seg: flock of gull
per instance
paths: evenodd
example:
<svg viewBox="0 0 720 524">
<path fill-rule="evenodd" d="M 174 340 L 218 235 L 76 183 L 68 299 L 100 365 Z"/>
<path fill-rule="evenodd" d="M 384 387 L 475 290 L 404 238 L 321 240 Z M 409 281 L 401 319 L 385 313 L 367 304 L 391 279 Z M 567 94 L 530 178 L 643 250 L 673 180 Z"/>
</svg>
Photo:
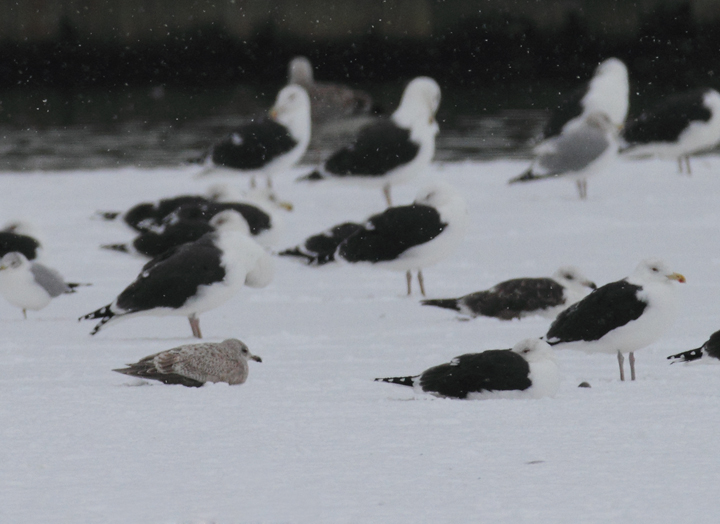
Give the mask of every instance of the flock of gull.
<svg viewBox="0 0 720 524">
<path fill-rule="evenodd" d="M 338 262 L 405 272 L 408 296 L 412 293 L 413 271 L 423 297 L 426 293 L 422 270 L 452 255 L 463 239 L 469 220 L 463 193 L 445 182 L 436 182 L 420 190 L 412 204 L 392 206 L 392 186 L 416 180 L 433 160 L 438 125 L 435 119 L 442 95 L 437 81 L 422 76 L 409 81 L 395 111 L 387 118 L 374 118 L 358 130 L 353 139 L 297 181 L 305 183 L 351 183 L 382 189 L 388 208 L 361 223 L 347 222 L 331 226 L 295 246 L 276 251 L 283 220 L 277 210 L 292 207 L 276 198 L 272 178 L 294 167 L 306 153 L 314 126 L 326 121 L 371 112 L 372 100 L 368 94 L 344 86 L 314 81 L 310 62 L 301 56 L 290 63 L 288 85 L 281 90 L 266 117 L 244 124 L 200 157 L 201 175 L 220 171 L 244 174 L 251 181 L 249 190 L 239 195 L 221 188 L 204 195 L 181 195 L 139 204 L 124 212 L 100 212 L 105 220 L 122 220 L 138 234 L 132 242 L 101 247 L 148 258 L 137 278 L 107 304 L 79 318 L 98 321 L 91 334 L 121 320 L 143 315 L 187 317 L 195 338 L 201 338 L 200 315 L 223 305 L 245 286 L 263 288 L 274 279 L 274 255 L 317 266 Z M 553 350 L 566 348 L 617 355 L 621 380 L 625 380 L 624 355 L 628 354 L 632 381 L 636 379 L 635 352 L 660 339 L 675 314 L 675 284 L 686 280 L 660 260 L 644 259 L 628 277 L 598 287 L 574 267 L 562 267 L 550 278 L 516 278 L 458 298 L 424 299 L 421 304 L 453 310 L 466 317 L 486 316 L 508 321 L 538 314 L 554 320 L 543 337 L 523 340 L 510 348 L 463 355 L 416 375 L 375 379 L 440 396 L 459 398 L 536 398 L 555 395 L 560 383 Z M 599 65 L 592 79 L 555 110 L 527 170 L 511 180 L 510 184 L 560 177 L 575 181 L 581 200 L 587 197 L 587 178 L 608 169 L 618 156 L 636 157 L 655 156 L 677 159 L 680 171 L 690 172 L 690 155 L 714 147 L 720 140 L 720 94 L 709 88 L 667 96 L 659 105 L 626 122 L 629 92 L 627 67 L 614 57 Z M 217 343 L 188 344 L 151 355 L 116 371 L 137 377 L 196 387 L 208 382 L 244 383 L 248 375 L 248 359 L 260 361 L 239 339 Z M 53 298 L 76 291 L 84 284 L 66 282 L 58 272 L 36 261 L 42 245 L 17 222 L 0 231 L 0 295 L 24 313 L 43 309 Z M 720 358 L 720 331 L 701 347 L 667 358 L 688 362 L 705 356 Z"/>
</svg>

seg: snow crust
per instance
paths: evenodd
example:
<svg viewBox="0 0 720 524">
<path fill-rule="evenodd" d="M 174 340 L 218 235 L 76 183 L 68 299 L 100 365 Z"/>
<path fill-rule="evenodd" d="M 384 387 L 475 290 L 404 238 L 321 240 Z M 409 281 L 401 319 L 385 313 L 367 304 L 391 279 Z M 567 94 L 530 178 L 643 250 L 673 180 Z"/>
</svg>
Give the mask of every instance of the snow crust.
<svg viewBox="0 0 720 524">
<path fill-rule="evenodd" d="M 587 201 L 578 200 L 574 184 L 560 179 L 508 187 L 507 180 L 528 167 L 523 161 L 434 164 L 426 181 L 444 178 L 467 197 L 470 219 L 466 240 L 454 255 L 423 272 L 429 297 L 460 296 L 510 278 L 549 275 L 562 265 L 574 264 L 599 285 L 629 275 L 640 260 L 654 255 L 688 278 L 679 292 L 678 318 L 661 340 L 637 353 L 638 381 L 619 383 L 614 356 L 567 351 L 556 353 L 563 380 L 556 399 L 460 401 L 415 394 L 411 389 L 372 382 L 375 377 L 415 374 L 463 353 L 510 347 L 523 338 L 544 335 L 551 321 L 537 316 L 510 322 L 481 318 L 461 323 L 452 312 L 420 306 L 418 295 L 406 298 L 404 274 L 365 267 L 307 267 L 277 258 L 275 280 L 265 289 L 244 289 L 226 305 L 202 315 L 203 334 L 211 342 L 237 336 L 264 362 L 252 363 L 247 383 L 238 387 L 217 384 L 195 389 L 139 381 L 110 371 L 152 353 L 192 341 L 186 318 L 135 318 L 91 337 L 92 322 L 77 323 L 77 317 L 110 302 L 138 273 L 144 261 L 98 248 L 101 244 L 133 238 L 124 225 L 90 219 L 97 210 L 123 210 L 140 201 L 205 190 L 216 179 L 195 179 L 191 168 L 144 170 L 137 169 L 0 175 L 0 221 L 28 218 L 44 232 L 43 262 L 58 269 L 68 281 L 93 282 L 23 320 L 21 311 L 0 299 L 0 521 L 10 523 L 393 523 L 410 518 L 415 522 L 572 523 L 715 523 L 720 505 L 714 489 L 720 477 L 720 365 L 669 365 L 665 356 L 701 345 L 720 325 L 720 158 L 694 158 L 693 176 L 678 175 L 675 161 L 624 162 L 590 180 Z M 384 208 L 380 193 L 351 186 L 293 183 L 307 166 L 274 179 L 281 198 L 292 201 L 283 248 L 342 221 L 360 221 Z M 396 204 L 410 203 L 421 182 L 393 190 Z M 576 387 L 587 380 L 591 389 Z"/>
</svg>

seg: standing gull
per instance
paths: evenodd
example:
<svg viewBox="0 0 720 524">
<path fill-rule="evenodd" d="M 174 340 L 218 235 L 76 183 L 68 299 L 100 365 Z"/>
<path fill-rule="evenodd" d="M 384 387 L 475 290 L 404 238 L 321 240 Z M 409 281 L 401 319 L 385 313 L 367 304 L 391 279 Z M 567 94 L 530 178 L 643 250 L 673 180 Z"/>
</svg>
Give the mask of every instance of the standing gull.
<svg viewBox="0 0 720 524">
<path fill-rule="evenodd" d="M 27 318 L 27 309 L 37 311 L 47 306 L 53 298 L 66 294 L 75 293 L 75 288 L 85 284 L 67 283 L 58 271 L 36 262 L 30 262 L 21 252 L 11 252 L 4 255 L 0 260 L 0 294 L 10 303 L 22 309 L 24 317 Z"/>
<path fill-rule="evenodd" d="M 272 186 L 272 176 L 287 170 L 296 164 L 306 152 L 310 140 L 311 128 L 310 101 L 306 91 L 298 85 L 291 85 L 282 89 L 277 96 L 276 101 L 267 118 L 245 124 L 234 131 L 225 139 L 212 147 L 205 158 L 206 173 L 214 168 L 224 168 L 250 175 L 254 186 L 255 175 L 263 174 L 266 178 L 268 187 Z"/>
<path fill-rule="evenodd" d="M 84 316 L 79 319 L 101 319 L 90 334 L 95 335 L 107 322 L 143 315 L 164 316 L 169 315 L 186 316 L 189 320 L 194 337 L 201 338 L 198 315 L 221 305 L 232 298 L 245 285 L 252 287 L 264 287 L 271 282 L 274 272 L 273 261 L 268 253 L 247 235 L 247 224 L 237 212 L 230 210 L 218 214 L 210 221 L 215 230 L 196 240 L 171 249 L 147 263 L 138 277 L 110 304 Z"/>
<path fill-rule="evenodd" d="M 659 104 L 628 123 L 624 130 L 623 137 L 625 144 L 621 154 L 630 158 L 639 158 L 649 156 L 658 156 L 664 158 L 677 158 L 679 171 L 683 172 L 683 158 L 686 165 L 687 173 L 691 175 L 690 156 L 699 151 L 711 149 L 720 142 L 720 93 L 713 89 L 698 89 L 691 91 L 669 96 Z"/>
<path fill-rule="evenodd" d="M 564 267 L 556 271 L 552 278 L 520 278 L 504 281 L 487 290 L 473 293 L 458 298 L 422 300 L 422 304 L 451 309 L 472 317 L 483 316 L 494 317 L 504 320 L 519 318 L 535 314 L 554 319 L 558 313 L 581 299 L 591 290 L 596 289 L 596 285 L 581 274 L 576 267 Z"/>
<path fill-rule="evenodd" d="M 298 180 L 318 180 L 329 179 L 353 182 L 382 187 L 388 206 L 392 206 L 391 193 L 392 185 L 408 182 L 422 173 L 428 166 L 435 152 L 435 137 L 439 128 L 434 118 L 440 102 L 440 88 L 433 79 L 426 77 L 418 77 L 411 81 L 405 89 L 399 107 L 388 120 L 381 120 L 363 127 L 359 132 L 353 143 L 333 153 L 320 169 Z"/>
<path fill-rule="evenodd" d="M 128 364 L 128 368 L 114 369 L 113 371 L 140 378 L 157 380 L 167 384 L 178 384 L 189 387 L 199 387 L 208 382 L 216 383 L 223 382 L 233 385 L 243 384 L 248 378 L 248 358 L 262 363 L 261 358 L 252 354 L 244 343 L 236 339 L 228 339 L 220 343 L 204 343 L 181 346 L 148 356 L 133 364 Z"/>
<path fill-rule="evenodd" d="M 422 269 L 447 257 L 458 247 L 464 236 L 468 220 L 466 205 L 462 196 L 449 184 L 437 183 L 420 191 L 413 204 L 389 208 L 379 214 L 372 216 L 362 225 L 346 223 L 331 229 L 331 234 L 326 233 L 309 238 L 303 246 L 288 250 L 281 254 L 303 258 L 307 263 L 320 265 L 331 260 L 340 260 L 353 264 L 367 264 L 377 267 L 406 272 L 407 292 L 411 294 L 412 271 L 416 270 L 421 293 L 425 295 Z M 334 234 L 342 230 L 350 234 L 337 244 L 337 248 L 330 257 L 332 246 L 338 239 Z M 312 251 L 306 248 L 313 238 L 328 244 Z"/>
<path fill-rule="evenodd" d="M 380 378 L 374 380 L 411 387 L 417 392 L 426 392 L 437 396 L 464 399 L 523 398 L 539 398 L 547 396 L 554 396 L 559 388 L 559 373 L 553 352 L 549 345 L 540 339 L 526 339 L 515 345 L 512 349 L 496 350 L 488 350 L 481 353 L 465 354 L 454 358 L 451 362 L 433 367 L 416 376 Z"/>
<path fill-rule="evenodd" d="M 558 349 L 576 349 L 588 352 L 616 353 L 620 370 L 620 379 L 624 381 L 624 353 L 629 353 L 631 379 L 635 381 L 634 352 L 649 345 L 661 337 L 674 318 L 676 301 L 673 281 L 686 282 L 682 274 L 670 272 L 664 263 L 658 260 L 649 259 L 642 261 L 628 278 L 602 286 L 569 308 L 561 312 L 552 324 L 545 337 L 548 343 Z"/>
<path fill-rule="evenodd" d="M 720 331 L 715 331 L 710 337 L 701 347 L 666 357 L 670 360 L 674 361 L 671 363 L 682 362 L 691 362 L 705 357 L 709 357 L 713 359 L 720 359 Z"/>
<path fill-rule="evenodd" d="M 372 99 L 367 93 L 336 83 L 314 81 L 313 69 L 310 61 L 305 57 L 299 56 L 292 59 L 288 67 L 288 83 L 302 86 L 307 92 L 310 98 L 312 111 L 312 118 L 314 122 L 322 122 L 360 115 L 369 113 L 372 108 Z"/>
<path fill-rule="evenodd" d="M 627 68 L 623 62 L 616 58 L 609 58 L 598 65 L 592 78 L 581 88 L 574 92 L 552 112 L 551 116 L 543 131 L 543 139 L 548 139 L 557 136 L 579 124 L 590 114 L 600 112 L 605 113 L 613 124 L 618 128 L 622 126 L 626 118 L 629 105 L 629 85 Z"/>
<path fill-rule="evenodd" d="M 527 171 L 509 181 L 510 184 L 559 177 L 574 179 L 581 199 L 587 199 L 587 178 L 607 168 L 609 164 L 615 160 L 617 155 L 617 147 L 616 128 L 605 113 L 591 113 L 580 123 L 566 130 L 559 136 L 545 141 L 536 148 L 536 157 Z"/>
</svg>

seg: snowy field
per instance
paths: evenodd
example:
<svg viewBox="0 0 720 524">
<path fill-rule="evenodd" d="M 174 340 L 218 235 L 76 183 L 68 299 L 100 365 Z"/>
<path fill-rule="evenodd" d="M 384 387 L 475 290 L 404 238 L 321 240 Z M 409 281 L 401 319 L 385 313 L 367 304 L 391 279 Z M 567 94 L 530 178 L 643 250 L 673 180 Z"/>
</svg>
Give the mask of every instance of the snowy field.
<svg viewBox="0 0 720 524">
<path fill-rule="evenodd" d="M 90 220 L 96 210 L 123 210 L 140 201 L 205 190 L 212 181 L 194 179 L 190 169 L 174 169 L 12 174 L 0 175 L 0 222 L 23 217 L 37 224 L 44 242 L 43 262 L 61 271 L 69 281 L 92 282 L 93 286 L 54 300 L 46 309 L 27 316 L 0 299 L 0 523 L 83 523 L 396 523 L 401 521 L 443 523 L 716 523 L 720 510 L 716 487 L 720 479 L 720 365 L 669 365 L 665 356 L 701 345 L 720 325 L 720 157 L 695 158 L 692 177 L 677 175 L 675 162 L 651 161 L 618 164 L 613 171 L 589 180 L 589 201 L 579 201 L 573 183 L 561 179 L 509 187 L 506 181 L 527 167 L 524 161 L 436 164 L 428 178 L 441 178 L 461 189 L 469 202 L 471 223 L 464 246 L 449 258 L 424 272 L 429 297 L 449 297 L 483 289 L 510 277 L 551 275 L 560 265 L 574 264 L 599 285 L 628 275 L 642 258 L 658 256 L 688 279 L 679 289 L 679 317 L 661 340 L 637 354 L 638 381 L 619 383 L 616 357 L 567 351 L 556 354 L 564 380 L 556 399 L 461 401 L 414 395 L 408 388 L 372 382 L 373 377 L 415 374 L 462 353 L 509 347 L 525 337 L 544 335 L 550 321 L 537 317 L 510 322 L 481 318 L 461 323 L 451 311 L 419 306 L 419 296 L 405 297 L 404 274 L 347 266 L 313 268 L 278 258 L 275 282 L 265 289 L 245 289 L 229 303 L 200 317 L 207 340 L 240 337 L 264 363 L 250 362 L 250 379 L 242 386 L 210 385 L 197 389 L 144 382 L 110 371 L 149 354 L 192 341 L 186 318 L 139 318 L 112 325 L 91 338 L 92 322 L 77 322 L 78 317 L 110 302 L 137 275 L 143 260 L 97 248 L 101 244 L 132 239 L 131 231 L 122 224 Z M 296 205 L 287 218 L 282 249 L 341 221 L 362 219 L 383 209 L 381 190 L 293 183 L 301 168 L 276 181 L 279 194 Z M 410 203 L 421 183 L 394 190 L 395 203 Z M 576 387 L 587 380 L 593 388 Z"/>
</svg>

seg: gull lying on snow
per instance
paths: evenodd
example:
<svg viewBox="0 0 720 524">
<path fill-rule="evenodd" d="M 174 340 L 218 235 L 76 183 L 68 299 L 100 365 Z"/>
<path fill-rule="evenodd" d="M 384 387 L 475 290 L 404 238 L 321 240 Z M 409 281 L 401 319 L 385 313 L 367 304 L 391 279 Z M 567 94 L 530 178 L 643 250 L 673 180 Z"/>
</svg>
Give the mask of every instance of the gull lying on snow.
<svg viewBox="0 0 720 524">
<path fill-rule="evenodd" d="M 248 358 L 262 363 L 261 358 L 252 354 L 244 343 L 236 339 L 228 339 L 220 343 L 204 343 L 181 346 L 148 356 L 133 364 L 128 364 L 128 367 L 112 370 L 130 376 L 161 381 L 166 384 L 179 384 L 189 387 L 199 387 L 208 382 L 225 382 L 231 385 L 243 384 L 248 378 Z"/>
<path fill-rule="evenodd" d="M 473 293 L 458 298 L 422 300 L 422 304 L 451 309 L 472 317 L 483 316 L 494 317 L 504 320 L 509 320 L 537 314 L 549 318 L 555 318 L 557 314 L 582 298 L 591 290 L 596 289 L 596 285 L 581 274 L 576 267 L 564 267 L 555 272 L 552 278 L 520 278 L 504 281 L 487 290 Z"/>
<path fill-rule="evenodd" d="M 520 342 L 511 349 L 487 351 L 462 355 L 454 358 L 451 362 L 433 367 L 416 376 L 380 378 L 374 380 L 411 387 L 417 392 L 426 392 L 438 396 L 466 399 L 515 398 L 538 398 L 555 395 L 559 387 L 559 373 L 553 352 L 549 345 L 540 339 L 528 339 Z"/>
<path fill-rule="evenodd" d="M 710 337 L 701 347 L 673 355 L 666 357 L 670 360 L 674 361 L 671 363 L 684 362 L 691 362 L 705 357 L 709 357 L 712 359 L 720 359 L 720 331 L 715 331 Z"/>
<path fill-rule="evenodd" d="M 649 345 L 661 337 L 674 319 L 676 302 L 674 281 L 683 283 L 686 279 L 681 274 L 671 272 L 663 262 L 655 259 L 650 259 L 642 261 L 629 277 L 602 286 L 577 303 L 560 313 L 549 329 L 545 337 L 548 343 L 558 349 L 577 349 L 591 353 L 595 352 L 616 353 L 620 370 L 620 379 L 624 380 L 624 353 L 629 353 L 631 379 L 635 381 L 634 352 Z"/>
</svg>

